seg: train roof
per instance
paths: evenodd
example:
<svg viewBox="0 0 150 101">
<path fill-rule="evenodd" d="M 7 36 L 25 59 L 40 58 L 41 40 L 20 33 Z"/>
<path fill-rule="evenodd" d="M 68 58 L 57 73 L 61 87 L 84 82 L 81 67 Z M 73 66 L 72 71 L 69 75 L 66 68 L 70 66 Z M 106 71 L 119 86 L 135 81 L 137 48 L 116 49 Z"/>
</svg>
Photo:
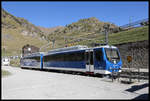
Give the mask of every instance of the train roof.
<svg viewBox="0 0 150 101">
<path fill-rule="evenodd" d="M 59 53 L 68 52 L 78 51 L 87 50 L 101 48 L 115 48 L 115 49 L 118 47 L 107 45 L 105 45 L 96 47 L 88 48 L 88 46 L 83 45 L 85 46 L 82 45 L 78 45 L 76 46 L 69 47 L 54 49 L 55 50 L 51 50 L 44 54 L 44 55 L 55 54 Z"/>
<path fill-rule="evenodd" d="M 35 52 L 37 53 L 32 53 L 25 56 L 24 55 L 24 59 L 26 57 L 33 57 L 40 56 L 42 54 L 46 54 L 43 52 Z"/>
<path fill-rule="evenodd" d="M 88 49 L 88 47 L 84 45 L 85 46 L 81 45 L 77 45 L 77 46 L 66 47 L 64 48 L 60 48 L 48 51 L 47 54 L 54 54 L 58 53 L 65 52 L 78 51 Z"/>
<path fill-rule="evenodd" d="M 118 48 L 116 46 L 108 45 L 104 45 L 102 46 L 93 47 L 90 49 L 102 48 L 116 48 L 114 49 Z"/>
</svg>

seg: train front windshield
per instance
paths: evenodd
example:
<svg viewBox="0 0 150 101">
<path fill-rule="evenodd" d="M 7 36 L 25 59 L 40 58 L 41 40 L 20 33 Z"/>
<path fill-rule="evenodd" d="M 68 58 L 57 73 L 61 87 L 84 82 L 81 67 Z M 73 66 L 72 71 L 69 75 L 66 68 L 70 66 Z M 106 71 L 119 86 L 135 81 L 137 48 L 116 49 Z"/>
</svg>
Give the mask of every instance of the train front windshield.
<svg viewBox="0 0 150 101">
<path fill-rule="evenodd" d="M 120 58 L 118 50 L 114 48 L 105 48 L 105 49 L 107 60 L 115 64 L 120 61 Z"/>
</svg>

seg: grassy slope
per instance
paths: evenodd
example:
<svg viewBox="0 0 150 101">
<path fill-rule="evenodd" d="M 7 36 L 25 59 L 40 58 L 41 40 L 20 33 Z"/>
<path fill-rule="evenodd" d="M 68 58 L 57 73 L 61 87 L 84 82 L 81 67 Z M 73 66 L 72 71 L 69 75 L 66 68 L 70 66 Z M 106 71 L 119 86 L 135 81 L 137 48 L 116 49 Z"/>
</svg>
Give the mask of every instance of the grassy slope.
<svg viewBox="0 0 150 101">
<path fill-rule="evenodd" d="M 141 41 L 145 40 L 149 40 L 148 36 L 149 38 L 149 31 L 148 26 L 143 26 L 145 27 L 137 28 L 133 29 L 128 31 L 120 32 L 113 35 L 113 34 L 109 36 L 109 41 L 110 39 L 109 43 L 112 44 L 117 44 L 131 42 Z"/>
<path fill-rule="evenodd" d="M 11 39 L 6 38 L 2 37 L 2 46 L 1 50 L 2 48 L 2 54 L 3 52 L 2 56 L 4 54 L 3 50 L 3 46 L 5 46 L 6 49 L 5 54 L 6 56 L 7 54 L 7 56 L 20 54 L 21 52 L 22 47 L 27 44 L 34 45 L 37 47 L 41 47 L 43 45 L 47 43 L 47 42 L 43 40 L 39 40 L 37 37 L 33 37 L 33 38 L 29 36 L 24 36 L 19 33 L 19 29 L 20 31 L 21 29 L 22 28 L 18 29 L 20 28 L 16 29 L 9 29 L 5 30 L 7 29 L 2 29 L 2 31 L 3 35 L 1 36 L 6 35 L 6 34 L 12 37 L 11 38 Z"/>
<path fill-rule="evenodd" d="M 148 34 L 149 30 L 148 32 L 148 26 L 146 26 L 144 27 L 132 29 L 128 31 L 124 31 L 117 33 L 113 34 L 115 33 L 113 33 L 108 36 L 109 42 L 109 44 L 113 45 L 118 44 L 132 42 L 147 40 L 148 40 L 149 32 Z M 92 39 L 94 39 L 93 41 L 86 41 L 81 42 L 78 44 L 85 44 L 89 45 L 90 43 L 94 42 L 94 41 L 95 40 L 105 40 L 105 36 L 103 35 L 96 35 L 95 38 Z M 100 43 L 102 42 L 98 41 L 96 41 Z"/>
<path fill-rule="evenodd" d="M 149 31 L 148 26 L 144 26 L 144 27 L 137 28 L 126 31 L 121 31 L 123 32 L 109 34 L 108 38 L 109 40 L 109 44 L 112 45 L 124 43 L 133 42 L 146 40 L 150 40 L 148 39 L 149 33 Z M 71 44 L 69 43 L 76 45 L 85 45 L 90 46 L 90 44 L 94 42 L 99 43 L 104 43 L 105 39 L 105 35 L 103 34 L 98 34 L 100 33 L 95 34 L 89 33 L 79 33 L 75 34 L 68 33 L 64 34 L 64 35 L 59 35 L 55 36 L 56 40 L 55 44 L 55 48 L 62 47 L 66 46 L 65 45 L 64 39 L 63 36 L 65 35 L 66 36 L 70 36 L 74 38 L 75 39 L 80 38 L 78 39 L 82 38 L 93 39 L 91 40 L 85 40 L 77 42 L 72 43 L 71 41 L 73 41 L 73 39 L 67 39 L 68 44 Z M 49 49 L 51 49 L 50 47 Z"/>
<path fill-rule="evenodd" d="M 1 19 L 2 21 L 2 35 L 1 33 L 2 39 L 1 43 L 2 47 L 1 46 L 2 53 L 2 57 L 5 53 L 5 56 L 18 55 L 20 54 L 23 46 L 27 44 L 33 45 L 37 47 L 41 47 L 41 46 L 46 44 L 47 42 L 45 40 L 41 40 L 39 39 L 40 37 L 40 33 L 41 33 L 34 25 L 30 23 L 26 20 L 22 18 L 19 18 L 14 16 L 2 9 L 1 11 L 2 15 Z M 20 33 L 24 30 L 30 33 L 35 32 L 37 33 L 37 37 L 25 36 Z M 4 53 L 4 49 L 5 47 L 5 51 Z"/>
<path fill-rule="evenodd" d="M 4 77 L 12 74 L 8 71 L 4 70 L 0 71 L 2 72 L 2 77 Z"/>
<path fill-rule="evenodd" d="M 39 41 L 39 39 L 37 38 L 33 38 L 28 36 L 28 37 L 22 35 L 14 30 L 2 30 L 3 34 L 10 33 L 16 39 L 10 40 L 2 40 L 4 45 L 8 46 L 8 50 L 7 54 L 9 55 L 19 53 L 21 52 L 21 48 L 24 47 L 22 46 L 28 43 L 34 45 L 38 47 L 42 47 L 40 46 L 47 44 L 47 42 L 43 40 Z M 133 42 L 145 40 L 150 40 L 148 39 L 149 33 L 148 33 L 149 31 L 148 26 L 144 26 L 144 27 L 132 29 L 128 31 L 121 31 L 123 32 L 109 34 L 109 44 L 113 45 L 122 43 Z M 67 34 L 59 35 L 55 35 L 56 40 L 55 44 L 55 48 L 63 47 L 65 46 L 64 35 L 66 36 L 70 36 L 74 38 L 75 39 L 79 38 L 83 38 L 85 37 L 93 40 L 90 40 L 92 41 L 86 40 L 78 42 L 75 42 L 74 45 L 86 45 L 90 46 L 91 43 L 95 42 L 100 43 L 104 43 L 100 40 L 105 40 L 105 36 L 101 34 L 83 33 L 79 33 L 75 34 L 71 33 L 65 33 Z M 50 44 L 46 51 L 52 49 L 52 44 Z M 72 39 L 67 39 L 68 44 L 71 43 Z M 17 47 L 14 47 L 15 46 Z"/>
</svg>

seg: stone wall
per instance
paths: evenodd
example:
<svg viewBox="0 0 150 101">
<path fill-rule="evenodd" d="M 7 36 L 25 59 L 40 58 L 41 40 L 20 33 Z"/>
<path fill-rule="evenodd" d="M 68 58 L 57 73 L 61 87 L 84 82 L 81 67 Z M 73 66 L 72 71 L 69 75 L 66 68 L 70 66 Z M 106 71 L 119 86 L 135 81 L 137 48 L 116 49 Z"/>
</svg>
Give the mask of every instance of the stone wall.
<svg viewBox="0 0 150 101">
<path fill-rule="evenodd" d="M 139 68 L 137 67 L 142 68 L 149 68 L 149 40 L 144 40 L 146 41 L 131 42 L 129 43 L 114 45 L 118 47 L 120 52 L 123 63 L 123 68 L 128 68 L 129 66 L 129 65 L 133 68 Z M 127 56 L 132 56 L 132 62 L 130 63 L 127 62 Z"/>
</svg>

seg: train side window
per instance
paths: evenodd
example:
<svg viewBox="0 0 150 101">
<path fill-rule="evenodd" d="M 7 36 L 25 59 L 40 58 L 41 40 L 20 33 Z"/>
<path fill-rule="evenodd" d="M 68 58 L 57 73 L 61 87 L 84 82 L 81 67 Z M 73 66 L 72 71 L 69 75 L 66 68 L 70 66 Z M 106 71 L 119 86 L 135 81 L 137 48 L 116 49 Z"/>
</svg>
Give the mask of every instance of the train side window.
<svg viewBox="0 0 150 101">
<path fill-rule="evenodd" d="M 100 50 L 96 50 L 95 54 L 96 60 L 101 62 L 103 60 L 103 56 L 101 48 Z"/>
<path fill-rule="evenodd" d="M 81 52 L 77 52 L 75 53 L 65 53 L 52 55 L 46 56 L 44 58 L 45 61 L 84 61 L 84 52 L 79 53 Z"/>
<path fill-rule="evenodd" d="M 66 54 L 66 61 L 84 61 L 84 53 L 83 52 L 79 53 L 78 52 L 76 53 L 72 53 Z"/>
</svg>

